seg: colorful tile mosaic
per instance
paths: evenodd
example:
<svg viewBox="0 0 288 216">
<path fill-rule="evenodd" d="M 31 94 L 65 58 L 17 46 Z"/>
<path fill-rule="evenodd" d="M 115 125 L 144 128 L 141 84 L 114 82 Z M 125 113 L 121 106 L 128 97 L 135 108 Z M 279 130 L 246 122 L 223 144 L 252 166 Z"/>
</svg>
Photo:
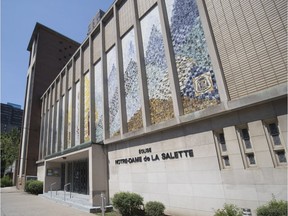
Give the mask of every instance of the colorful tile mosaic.
<svg viewBox="0 0 288 216">
<path fill-rule="evenodd" d="M 76 90 L 75 92 L 76 96 L 75 105 L 75 145 L 79 145 L 80 143 L 80 82 L 77 82 L 75 86 Z"/>
<path fill-rule="evenodd" d="M 95 120 L 96 138 L 96 142 L 102 142 L 103 140 L 103 81 L 102 62 L 100 61 L 95 65 L 94 70 L 94 76 L 95 96 Z"/>
<path fill-rule="evenodd" d="M 208 50 L 204 33 L 201 22 L 197 5 L 195 0 L 165 0 L 169 21 L 172 40 L 175 56 L 176 66 L 177 68 L 181 95 L 185 114 L 211 106 L 220 103 L 220 98 Z"/>
<path fill-rule="evenodd" d="M 87 72 L 84 76 L 84 142 L 86 142 L 90 141 L 90 120 L 91 122 L 90 115 L 91 115 L 90 112 L 90 72 Z"/>
<path fill-rule="evenodd" d="M 127 119 L 128 131 L 133 131 L 139 129 L 143 127 L 141 103 L 140 95 L 140 89 L 138 73 L 136 58 L 135 47 L 135 38 L 134 29 L 131 29 L 125 36 L 121 41 L 122 45 L 123 66 L 124 70 L 124 77 L 125 95 L 126 107 Z"/>
<path fill-rule="evenodd" d="M 107 54 L 107 74 L 108 84 L 107 82 L 108 88 L 108 96 L 109 116 L 109 136 L 112 137 L 118 135 L 120 132 L 120 121 L 119 100 L 119 94 L 118 77 L 117 73 L 116 56 L 116 50 L 115 45 Z"/>
<path fill-rule="evenodd" d="M 145 61 L 146 73 L 148 89 L 149 100 L 151 123 L 154 124 L 170 119 L 174 117 L 172 98 L 169 81 L 168 75 L 168 71 L 164 48 L 163 38 L 161 30 L 160 21 L 158 10 L 158 6 L 155 6 L 141 21 L 141 25 L 143 44 Z"/>
</svg>

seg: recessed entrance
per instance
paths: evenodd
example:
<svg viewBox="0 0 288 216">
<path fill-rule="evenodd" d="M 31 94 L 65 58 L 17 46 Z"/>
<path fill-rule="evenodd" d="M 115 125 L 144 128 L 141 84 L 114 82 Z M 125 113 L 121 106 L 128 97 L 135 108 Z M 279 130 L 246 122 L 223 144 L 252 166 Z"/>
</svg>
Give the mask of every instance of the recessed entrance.
<svg viewBox="0 0 288 216">
<path fill-rule="evenodd" d="M 88 194 L 89 188 L 89 182 L 88 184 L 89 179 L 88 164 L 88 159 L 84 159 L 86 160 L 71 161 L 66 163 L 62 163 L 61 168 L 61 174 L 62 172 L 61 181 L 61 188 L 64 189 L 64 185 L 65 183 L 69 183 L 71 184 L 68 189 L 69 191 L 69 189 L 73 192 L 83 194 Z"/>
</svg>

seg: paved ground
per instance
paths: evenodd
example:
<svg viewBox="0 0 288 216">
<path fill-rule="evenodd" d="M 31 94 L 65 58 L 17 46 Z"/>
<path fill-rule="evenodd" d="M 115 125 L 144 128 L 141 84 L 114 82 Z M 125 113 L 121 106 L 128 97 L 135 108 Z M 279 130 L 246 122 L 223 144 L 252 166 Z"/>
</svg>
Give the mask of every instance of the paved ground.
<svg viewBox="0 0 288 216">
<path fill-rule="evenodd" d="M 60 204 L 50 200 L 37 196 L 28 194 L 24 192 L 19 191 L 14 187 L 9 187 L 7 188 L 1 188 L 1 203 L 0 201 L 1 207 L 1 216 L 95 216 L 95 214 L 86 213 L 68 206 Z"/>
</svg>

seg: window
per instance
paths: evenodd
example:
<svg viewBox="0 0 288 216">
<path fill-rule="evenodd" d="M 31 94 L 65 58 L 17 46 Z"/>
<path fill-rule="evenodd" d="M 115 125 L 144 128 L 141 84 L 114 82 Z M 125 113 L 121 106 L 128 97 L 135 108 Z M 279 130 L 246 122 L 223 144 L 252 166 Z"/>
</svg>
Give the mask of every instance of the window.
<svg viewBox="0 0 288 216">
<path fill-rule="evenodd" d="M 265 131 L 267 136 L 267 139 L 272 157 L 273 161 L 275 166 L 280 166 L 285 165 L 287 164 L 287 160 L 286 151 L 282 141 L 281 135 L 277 119 L 270 119 L 272 120 L 267 120 L 263 122 L 265 127 Z"/>
<path fill-rule="evenodd" d="M 271 136 L 273 140 L 273 144 L 276 145 L 281 145 L 281 141 L 280 140 L 278 126 L 277 127 L 276 123 L 271 123 L 269 124 L 268 125 L 269 131 Z"/>
<path fill-rule="evenodd" d="M 236 127 L 237 134 L 239 142 L 241 152 L 243 160 L 244 166 L 246 168 L 252 167 L 256 165 L 256 161 L 254 152 L 251 141 L 248 126 L 246 125 L 241 125 Z"/>
<path fill-rule="evenodd" d="M 223 130 L 219 130 L 221 131 L 214 131 L 214 135 L 215 139 L 217 152 L 218 154 L 218 158 L 221 170 L 222 169 L 224 169 L 230 167 L 230 162 L 227 150 L 227 147 L 225 138 Z"/>
</svg>

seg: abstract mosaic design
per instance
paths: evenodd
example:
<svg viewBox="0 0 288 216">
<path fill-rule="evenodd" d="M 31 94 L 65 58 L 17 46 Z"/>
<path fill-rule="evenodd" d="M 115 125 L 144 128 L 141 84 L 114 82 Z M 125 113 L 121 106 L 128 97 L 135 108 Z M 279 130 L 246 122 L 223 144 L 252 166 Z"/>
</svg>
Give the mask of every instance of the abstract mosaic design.
<svg viewBox="0 0 288 216">
<path fill-rule="evenodd" d="M 120 134 L 120 120 L 119 101 L 119 97 L 118 90 L 119 92 L 117 71 L 116 60 L 116 50 L 115 45 L 107 54 L 107 69 L 108 89 L 108 96 L 109 116 L 109 136 L 112 137 Z"/>
<path fill-rule="evenodd" d="M 84 76 L 84 142 L 86 142 L 90 141 L 90 114 L 91 116 L 90 111 L 90 72 L 87 72 Z"/>
<path fill-rule="evenodd" d="M 59 149 L 58 145 L 59 146 L 58 138 L 59 134 L 59 130 L 60 114 L 60 103 L 58 100 L 56 103 L 56 118 L 55 133 L 55 151 L 57 152 Z"/>
<path fill-rule="evenodd" d="M 67 122 L 67 148 L 71 148 L 72 136 L 72 91 L 70 88 L 68 91 L 68 112 L 67 119 L 68 117 Z"/>
<path fill-rule="evenodd" d="M 76 93 L 75 108 L 75 145 L 79 145 L 80 143 L 80 82 L 77 82 L 75 88 L 76 88 L 75 95 Z"/>
<path fill-rule="evenodd" d="M 100 142 L 103 141 L 103 79 L 102 64 L 100 60 L 95 66 L 94 68 L 95 76 L 94 74 L 95 96 L 95 119 L 96 137 L 96 142 Z"/>
<path fill-rule="evenodd" d="M 46 136 L 47 140 L 47 145 L 46 145 L 47 147 L 46 151 L 46 155 L 50 154 L 49 153 L 50 147 L 50 142 L 49 142 L 51 134 L 51 125 L 50 123 L 51 119 L 50 114 L 50 110 L 48 110 L 46 116 L 47 114 L 47 136 L 46 134 L 47 138 Z M 48 97 L 49 99 L 49 94 Z"/>
<path fill-rule="evenodd" d="M 140 95 L 139 97 L 140 89 L 137 66 L 135 48 L 135 38 L 134 29 L 131 29 L 125 36 L 122 40 L 122 54 L 123 58 L 124 78 L 125 91 L 126 107 L 127 119 L 128 131 L 133 131 L 139 129 L 143 127 L 142 117 L 141 102 Z"/>
<path fill-rule="evenodd" d="M 64 149 L 64 136 L 65 120 L 65 95 L 63 95 L 61 101 L 61 115 L 60 119 L 61 123 L 61 136 L 60 141 L 61 139 L 61 143 L 60 146 L 61 144 L 60 150 L 63 151 Z"/>
<path fill-rule="evenodd" d="M 163 39 L 161 30 L 159 14 L 158 13 L 158 7 L 156 7 L 141 20 L 141 26 L 143 43 L 145 62 L 149 101 L 151 119 L 151 123 L 154 124 L 170 119 L 174 117 L 173 107 L 171 93 L 168 75 L 167 62 L 166 62 Z"/>
<path fill-rule="evenodd" d="M 184 110 L 184 114 L 190 113 L 194 111 L 200 110 L 212 105 L 218 104 L 220 101 L 218 90 L 214 73 L 212 67 L 211 60 L 209 55 L 205 38 L 200 19 L 198 8 L 195 0 L 165 0 L 169 21 L 176 63 L 178 74 L 180 89 Z"/>
<path fill-rule="evenodd" d="M 53 129 L 54 123 L 54 106 L 52 106 L 51 110 L 51 114 L 50 119 L 51 117 L 50 124 L 50 141 L 49 145 L 50 147 L 49 152 L 50 154 L 53 153 L 53 147 L 54 141 L 53 143 L 54 133 L 54 127 Z"/>
</svg>

